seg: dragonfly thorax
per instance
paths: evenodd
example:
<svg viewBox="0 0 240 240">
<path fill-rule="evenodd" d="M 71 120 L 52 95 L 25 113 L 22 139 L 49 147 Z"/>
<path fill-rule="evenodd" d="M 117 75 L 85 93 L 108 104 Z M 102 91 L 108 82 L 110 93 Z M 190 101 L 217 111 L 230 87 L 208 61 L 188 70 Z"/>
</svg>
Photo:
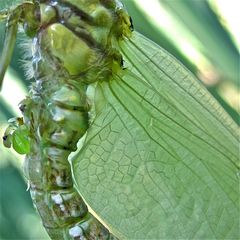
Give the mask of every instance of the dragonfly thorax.
<svg viewBox="0 0 240 240">
<path fill-rule="evenodd" d="M 62 74 L 64 72 L 71 77 L 84 79 L 87 83 L 103 79 L 108 79 L 112 72 L 120 69 L 121 63 L 121 57 L 115 49 L 116 43 L 121 36 L 126 33 L 125 29 L 129 29 L 130 25 L 130 21 L 124 17 L 124 11 L 118 9 L 114 1 L 103 1 L 97 0 L 84 2 L 75 0 L 70 0 L 66 1 L 50 1 L 47 3 L 40 3 L 40 24 L 38 32 L 36 34 L 37 42 L 34 40 L 37 45 L 37 52 L 34 56 L 34 59 L 44 58 L 45 63 L 49 58 L 51 61 L 51 67 L 45 65 L 44 70 L 48 69 L 53 71 L 57 71 Z M 37 66 L 37 71 L 39 71 L 39 66 Z M 42 64 L 43 61 L 37 61 Z"/>
</svg>

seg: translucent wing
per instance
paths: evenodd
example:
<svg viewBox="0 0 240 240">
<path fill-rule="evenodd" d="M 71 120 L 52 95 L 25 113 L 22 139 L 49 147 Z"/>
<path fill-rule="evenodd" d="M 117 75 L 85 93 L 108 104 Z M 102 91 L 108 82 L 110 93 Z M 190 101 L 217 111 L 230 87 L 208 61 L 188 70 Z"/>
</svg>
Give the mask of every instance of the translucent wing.
<svg viewBox="0 0 240 240">
<path fill-rule="evenodd" d="M 238 235 L 238 173 L 239 169 L 238 148 L 238 128 L 234 123 L 200 83 L 180 64 L 168 53 L 138 33 L 134 33 L 132 38 L 120 44 L 127 68 L 117 75 L 109 82 L 102 82 L 97 85 L 95 97 L 96 111 L 96 116 L 89 130 L 83 147 L 74 157 L 73 167 L 78 188 L 87 202 L 98 215 L 109 225 L 116 236 L 127 239 L 236 239 Z"/>
</svg>

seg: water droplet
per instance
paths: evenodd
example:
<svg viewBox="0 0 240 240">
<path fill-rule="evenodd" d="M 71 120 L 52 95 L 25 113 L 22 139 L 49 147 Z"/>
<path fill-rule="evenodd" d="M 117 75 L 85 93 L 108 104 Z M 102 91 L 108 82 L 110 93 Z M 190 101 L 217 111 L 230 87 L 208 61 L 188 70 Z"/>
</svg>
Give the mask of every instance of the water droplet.
<svg viewBox="0 0 240 240">
<path fill-rule="evenodd" d="M 74 227 L 69 229 L 69 235 L 75 238 L 77 237 L 81 237 L 83 234 L 83 233 L 82 229 L 78 226 L 74 226 Z"/>
</svg>

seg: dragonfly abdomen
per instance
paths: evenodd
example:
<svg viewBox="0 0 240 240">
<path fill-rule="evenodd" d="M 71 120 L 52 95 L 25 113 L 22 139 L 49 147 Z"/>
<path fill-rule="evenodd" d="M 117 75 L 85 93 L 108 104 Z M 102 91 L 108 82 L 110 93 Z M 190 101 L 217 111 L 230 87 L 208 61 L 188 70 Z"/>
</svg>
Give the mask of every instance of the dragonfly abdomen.
<svg viewBox="0 0 240 240">
<path fill-rule="evenodd" d="M 72 79 L 71 83 L 60 84 L 56 86 L 57 81 L 52 81 L 55 82 L 54 86 L 48 85 L 47 94 L 39 94 L 37 88 L 30 100 L 30 104 L 25 106 L 23 114 L 29 125 L 31 141 L 31 153 L 26 156 L 25 171 L 29 179 L 31 196 L 36 207 L 43 221 L 45 227 L 52 239 L 89 239 L 93 238 L 108 239 L 110 234 L 106 228 L 88 212 L 88 208 L 79 194 L 74 187 L 71 172 L 71 168 L 68 157 L 72 151 L 76 150 L 76 146 L 78 141 L 85 133 L 88 128 L 88 106 L 85 93 L 86 87 L 78 83 L 78 87 L 74 86 L 74 82 Z M 38 87 L 44 91 L 44 81 L 39 79 Z"/>
<path fill-rule="evenodd" d="M 88 208 L 79 194 L 74 187 L 72 177 L 70 164 L 68 158 L 71 152 L 77 150 L 77 142 L 85 133 L 89 126 L 89 121 L 88 112 L 90 107 L 87 101 L 86 93 L 87 87 L 86 79 L 84 71 L 88 68 L 83 64 L 72 66 L 72 56 L 74 52 L 81 58 L 82 54 L 87 57 L 95 52 L 84 44 L 79 38 L 74 35 L 65 27 L 58 23 L 55 23 L 46 28 L 40 30 L 37 37 L 33 41 L 33 56 L 34 62 L 33 67 L 35 75 L 35 82 L 32 87 L 31 104 L 26 107 L 24 115 L 29 125 L 31 142 L 31 150 L 29 155 L 27 155 L 26 168 L 30 183 L 30 190 L 33 201 L 42 219 L 45 227 L 52 239 L 108 239 L 110 235 L 109 231 L 96 219 L 88 212 Z M 68 35 L 65 42 L 60 38 L 58 43 L 59 30 Z M 71 48 L 57 51 L 57 43 L 63 48 L 65 44 Z M 82 76 L 75 70 L 83 72 Z M 78 76 L 73 76 L 70 74 L 78 74 Z"/>
</svg>

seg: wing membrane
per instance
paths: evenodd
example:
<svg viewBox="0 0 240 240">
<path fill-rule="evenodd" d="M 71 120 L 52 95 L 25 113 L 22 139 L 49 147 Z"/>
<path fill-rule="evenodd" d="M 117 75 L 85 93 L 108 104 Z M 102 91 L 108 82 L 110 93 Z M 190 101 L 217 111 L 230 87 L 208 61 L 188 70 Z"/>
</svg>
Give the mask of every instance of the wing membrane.
<svg viewBox="0 0 240 240">
<path fill-rule="evenodd" d="M 194 79 L 192 75 L 171 56 L 160 48 L 140 35 L 136 33 L 132 39 L 121 44 L 121 50 L 124 55 L 128 68 L 114 77 L 110 82 L 99 83 L 96 90 L 96 116 L 93 123 L 88 132 L 84 147 L 76 154 L 73 166 L 77 184 L 83 196 L 92 208 L 113 230 L 114 234 L 125 239 L 160 239 L 237 238 L 238 232 L 238 179 L 237 175 L 238 153 L 237 128 L 233 122 L 202 86 Z"/>
</svg>

